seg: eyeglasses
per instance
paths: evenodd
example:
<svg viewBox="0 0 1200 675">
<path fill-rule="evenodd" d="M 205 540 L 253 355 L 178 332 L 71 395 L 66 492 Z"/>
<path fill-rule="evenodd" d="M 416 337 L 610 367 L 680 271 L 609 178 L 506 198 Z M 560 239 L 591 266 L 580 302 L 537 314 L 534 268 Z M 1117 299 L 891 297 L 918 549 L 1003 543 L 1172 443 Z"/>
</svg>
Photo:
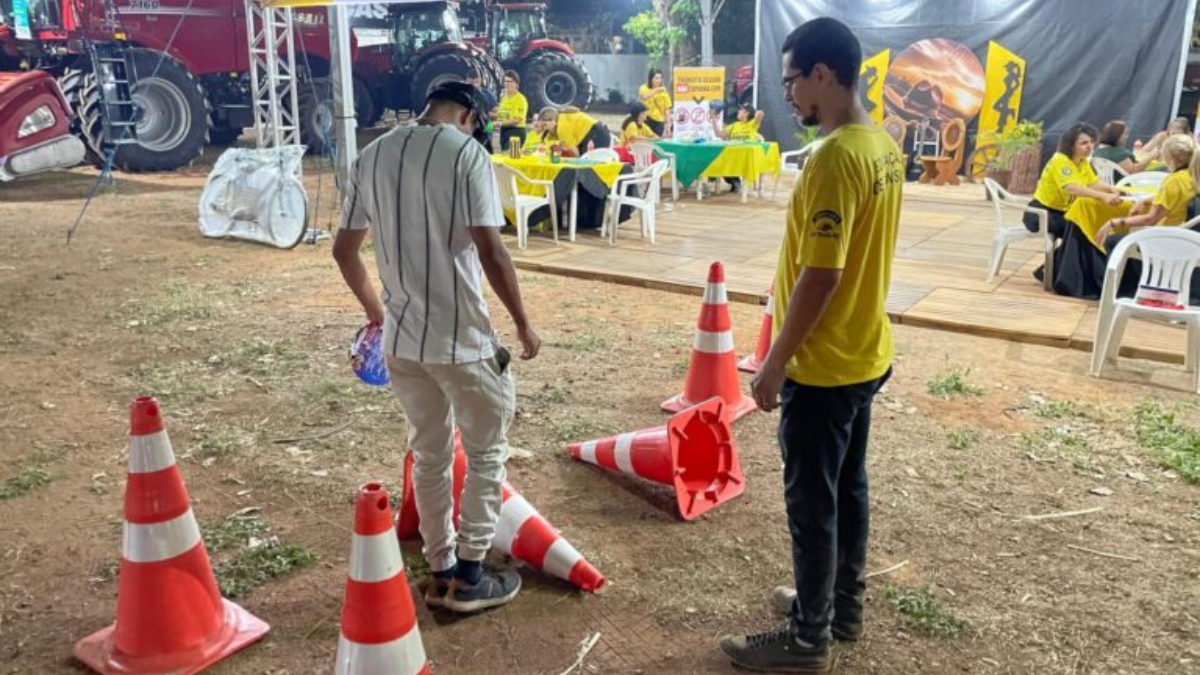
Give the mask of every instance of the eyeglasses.
<svg viewBox="0 0 1200 675">
<path fill-rule="evenodd" d="M 783 78 L 781 83 L 783 90 L 788 90 L 794 83 L 798 78 L 803 76 L 803 73 L 798 73 L 792 76 Z"/>
</svg>

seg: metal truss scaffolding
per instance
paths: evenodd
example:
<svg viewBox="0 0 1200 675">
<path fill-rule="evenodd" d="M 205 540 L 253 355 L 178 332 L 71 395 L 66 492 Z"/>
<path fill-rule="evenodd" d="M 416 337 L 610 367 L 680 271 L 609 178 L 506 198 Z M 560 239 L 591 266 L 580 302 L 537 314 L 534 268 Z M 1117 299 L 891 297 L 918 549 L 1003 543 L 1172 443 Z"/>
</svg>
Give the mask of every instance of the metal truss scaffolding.
<svg viewBox="0 0 1200 675">
<path fill-rule="evenodd" d="M 257 147 L 261 149 L 301 144 L 298 121 L 297 80 L 292 11 L 290 7 L 263 7 L 258 0 L 245 0 L 255 134 Z"/>
</svg>

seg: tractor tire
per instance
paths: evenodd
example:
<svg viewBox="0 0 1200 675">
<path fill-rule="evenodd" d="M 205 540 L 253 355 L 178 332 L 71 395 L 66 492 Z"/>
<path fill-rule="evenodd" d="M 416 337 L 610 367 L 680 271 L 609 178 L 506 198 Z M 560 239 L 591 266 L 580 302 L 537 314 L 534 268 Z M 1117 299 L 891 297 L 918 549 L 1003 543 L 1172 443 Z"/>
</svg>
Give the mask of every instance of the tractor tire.
<svg viewBox="0 0 1200 675">
<path fill-rule="evenodd" d="M 580 109 L 588 109 L 592 100 L 594 89 L 589 75 L 581 61 L 568 55 L 556 52 L 541 52 L 524 62 L 521 74 L 522 90 L 528 101 L 531 111 L 539 111 L 547 107 L 559 109 L 568 106 L 574 106 Z"/>
<path fill-rule="evenodd" d="M 74 116 L 69 126 L 71 134 L 85 141 L 85 161 L 95 166 L 100 166 L 102 162 L 102 157 L 95 153 L 87 143 L 82 132 L 81 112 L 82 92 L 87 82 L 88 72 L 81 69 L 67 68 L 59 79 L 58 83 L 71 112 Z"/>
<path fill-rule="evenodd" d="M 325 154 L 333 149 L 336 143 L 334 132 L 334 112 L 331 86 L 328 78 L 314 78 L 298 84 L 297 98 L 300 138 L 311 154 Z"/>
<path fill-rule="evenodd" d="M 356 76 L 353 80 L 353 87 L 357 122 L 359 127 L 365 129 L 374 127 L 383 116 L 383 107 L 376 104 L 370 89 L 362 79 Z"/>
<path fill-rule="evenodd" d="M 487 79 L 485 63 L 475 61 L 468 53 L 448 52 L 437 54 L 428 58 L 419 65 L 414 73 L 411 100 L 415 110 L 419 110 L 425 100 L 428 93 L 441 83 L 449 81 L 462 82 L 471 69 L 479 70 L 482 76 Z M 489 86 L 485 78 L 484 85 Z"/>
<path fill-rule="evenodd" d="M 201 155 L 206 144 L 209 120 L 208 103 L 201 83 L 178 62 L 156 51 L 145 49 L 132 49 L 129 54 L 133 69 L 132 97 L 137 111 L 136 144 L 117 145 L 112 165 L 127 172 L 171 171 L 188 166 Z M 88 73 L 80 98 L 80 123 L 85 143 L 96 156 L 103 160 L 104 147 L 108 140 L 104 124 L 99 83 L 94 73 Z"/>
<path fill-rule="evenodd" d="M 241 136 L 245 129 L 237 127 L 214 126 L 209 128 L 209 144 L 218 147 L 228 147 L 234 145 Z"/>
<path fill-rule="evenodd" d="M 488 52 L 481 50 L 476 50 L 475 55 L 481 63 L 480 71 L 483 79 L 483 85 L 493 93 L 498 101 L 503 92 L 504 70 L 503 65 Z"/>
</svg>

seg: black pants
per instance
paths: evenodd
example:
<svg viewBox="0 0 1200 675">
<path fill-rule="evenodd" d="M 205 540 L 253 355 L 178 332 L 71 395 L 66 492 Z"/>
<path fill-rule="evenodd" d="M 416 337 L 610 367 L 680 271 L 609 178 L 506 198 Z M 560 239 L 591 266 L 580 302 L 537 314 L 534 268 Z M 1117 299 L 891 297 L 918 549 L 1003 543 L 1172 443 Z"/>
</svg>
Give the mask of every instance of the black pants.
<svg viewBox="0 0 1200 675">
<path fill-rule="evenodd" d="M 612 146 L 612 142 L 611 135 L 607 127 L 602 123 L 596 122 L 589 131 L 583 138 L 576 149 L 581 158 L 588 150 L 588 146 L 589 142 L 593 143 L 596 148 L 607 148 Z"/>
<path fill-rule="evenodd" d="M 1050 208 L 1046 206 L 1034 198 L 1029 202 L 1029 206 L 1045 209 L 1048 213 L 1048 228 L 1051 234 L 1054 238 L 1059 239 L 1064 236 L 1066 229 L 1066 225 L 1065 212 Z M 1027 213 L 1023 217 L 1023 223 L 1028 231 L 1033 232 L 1037 232 L 1039 228 L 1038 218 L 1035 214 Z"/>
<path fill-rule="evenodd" d="M 510 139 L 515 138 L 519 139 L 519 147 L 523 147 L 527 137 L 527 128 L 508 126 L 510 127 L 502 127 L 500 131 L 500 139 L 501 151 L 506 153 L 510 146 Z"/>
<path fill-rule="evenodd" d="M 647 119 L 646 124 L 658 137 L 663 137 L 665 129 L 665 122 L 661 122 Z"/>
<path fill-rule="evenodd" d="M 793 635 L 812 644 L 830 640 L 830 624 L 836 611 L 861 616 L 864 591 L 869 523 L 869 506 L 866 458 L 873 398 L 892 373 L 890 369 L 883 377 L 863 383 L 838 387 L 814 387 L 787 380 L 781 393 L 782 413 L 778 434 L 784 461 L 784 495 L 791 537 L 797 597 L 790 614 Z"/>
</svg>

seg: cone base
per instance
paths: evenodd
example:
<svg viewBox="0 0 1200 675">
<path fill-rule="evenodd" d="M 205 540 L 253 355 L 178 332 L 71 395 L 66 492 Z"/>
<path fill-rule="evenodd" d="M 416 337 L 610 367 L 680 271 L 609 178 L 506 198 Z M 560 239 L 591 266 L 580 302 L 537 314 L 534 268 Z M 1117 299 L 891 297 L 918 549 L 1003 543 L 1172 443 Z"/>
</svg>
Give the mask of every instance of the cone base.
<svg viewBox="0 0 1200 675">
<path fill-rule="evenodd" d="M 726 419 L 730 422 L 735 421 L 756 410 L 757 405 L 752 398 L 741 393 L 737 401 L 727 404 L 725 408 Z M 663 402 L 660 406 L 665 412 L 678 413 L 698 405 L 703 402 L 693 402 L 686 399 L 685 395 L 681 393 Z"/>
<path fill-rule="evenodd" d="M 756 374 L 762 366 L 762 360 L 756 355 L 751 354 L 745 357 L 737 363 L 737 369 L 742 372 Z"/>
<path fill-rule="evenodd" d="M 224 633 L 216 643 L 189 652 L 145 657 L 134 657 L 114 652 L 114 639 L 115 623 L 79 641 L 75 646 L 74 653 L 76 658 L 93 670 L 106 675 L 193 675 L 250 645 L 262 639 L 270 629 L 269 625 L 236 604 L 222 598 L 225 611 Z"/>
</svg>

